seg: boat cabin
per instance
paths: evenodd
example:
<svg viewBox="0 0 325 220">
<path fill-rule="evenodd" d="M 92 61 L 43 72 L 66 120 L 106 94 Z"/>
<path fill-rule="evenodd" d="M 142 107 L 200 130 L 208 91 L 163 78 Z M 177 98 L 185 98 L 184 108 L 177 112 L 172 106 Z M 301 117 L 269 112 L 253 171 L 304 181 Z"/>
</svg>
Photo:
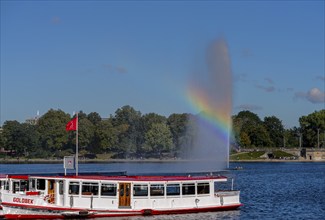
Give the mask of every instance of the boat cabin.
<svg viewBox="0 0 325 220">
<path fill-rule="evenodd" d="M 114 209 L 112 210 L 127 209 L 136 210 L 148 207 L 153 208 L 166 209 L 188 207 L 190 203 L 198 207 L 201 205 L 213 204 L 213 199 L 220 191 L 224 192 L 225 185 L 227 183 L 229 192 L 233 190 L 231 184 L 226 177 L 222 176 L 142 176 L 50 176 L 40 176 L 8 175 L 8 181 L 2 187 L 2 191 L 12 195 L 12 201 L 18 203 L 27 203 L 35 205 L 60 206 L 58 207 L 93 209 L 99 210 L 106 209 Z M 17 195 L 23 195 L 31 199 L 18 199 Z"/>
</svg>

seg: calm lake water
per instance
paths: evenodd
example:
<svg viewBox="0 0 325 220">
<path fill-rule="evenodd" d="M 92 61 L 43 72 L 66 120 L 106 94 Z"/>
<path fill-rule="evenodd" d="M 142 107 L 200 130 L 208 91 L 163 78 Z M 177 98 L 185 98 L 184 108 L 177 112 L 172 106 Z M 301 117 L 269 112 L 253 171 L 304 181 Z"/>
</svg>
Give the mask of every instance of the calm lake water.
<svg viewBox="0 0 325 220">
<path fill-rule="evenodd" d="M 161 219 L 165 220 L 174 219 L 182 220 L 229 219 L 325 219 L 325 163 L 312 163 L 289 162 L 285 163 L 230 163 L 231 168 L 242 166 L 243 170 L 231 170 L 227 175 L 235 178 L 235 188 L 241 189 L 241 202 L 245 205 L 238 210 L 231 211 L 207 213 L 157 216 L 117 218 L 125 220 L 156 220 Z M 134 163 L 130 164 L 124 163 L 111 163 L 107 164 L 80 164 L 79 171 L 126 171 L 129 173 L 149 173 L 153 171 L 160 170 L 166 173 L 171 171 L 175 172 L 175 164 L 165 163 Z M 64 172 L 62 164 L 0 164 L 0 173 L 28 173 L 53 172 Z"/>
</svg>

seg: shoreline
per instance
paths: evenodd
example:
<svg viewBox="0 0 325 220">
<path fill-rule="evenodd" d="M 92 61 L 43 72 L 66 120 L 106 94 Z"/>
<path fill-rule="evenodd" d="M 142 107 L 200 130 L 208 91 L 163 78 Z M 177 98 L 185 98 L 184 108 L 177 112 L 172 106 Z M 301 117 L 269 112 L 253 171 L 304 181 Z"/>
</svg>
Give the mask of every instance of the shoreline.
<svg viewBox="0 0 325 220">
<path fill-rule="evenodd" d="M 175 159 L 79 159 L 78 163 L 80 164 L 103 163 L 172 163 L 193 162 L 200 162 L 198 161 L 185 160 Z M 63 159 L 19 159 L 21 160 L 13 159 L 0 159 L 0 164 L 63 164 Z M 296 160 L 274 159 L 261 159 L 259 160 L 229 160 L 230 163 L 256 163 L 260 162 L 265 163 L 275 163 L 286 162 L 284 163 L 290 162 L 288 163 L 297 162 L 313 162 L 311 163 L 325 162 L 325 158 L 324 160 L 314 160 L 300 159 Z"/>
</svg>

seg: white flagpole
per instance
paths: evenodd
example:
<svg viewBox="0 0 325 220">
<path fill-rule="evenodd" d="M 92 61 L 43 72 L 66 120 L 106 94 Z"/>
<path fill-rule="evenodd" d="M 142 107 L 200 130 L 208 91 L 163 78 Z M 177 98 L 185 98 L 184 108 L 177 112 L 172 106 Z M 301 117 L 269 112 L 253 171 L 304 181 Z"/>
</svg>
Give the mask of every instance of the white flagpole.
<svg viewBox="0 0 325 220">
<path fill-rule="evenodd" d="M 78 113 L 77 111 L 76 118 L 77 116 L 76 131 L 76 159 L 75 157 L 76 163 L 76 176 L 78 176 L 78 124 L 79 122 Z"/>
</svg>

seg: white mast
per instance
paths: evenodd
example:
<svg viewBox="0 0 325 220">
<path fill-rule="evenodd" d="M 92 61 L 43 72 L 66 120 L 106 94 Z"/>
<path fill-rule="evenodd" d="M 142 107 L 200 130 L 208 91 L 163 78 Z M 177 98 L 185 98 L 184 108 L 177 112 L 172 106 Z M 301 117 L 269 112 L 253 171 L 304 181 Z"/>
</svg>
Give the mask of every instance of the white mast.
<svg viewBox="0 0 325 220">
<path fill-rule="evenodd" d="M 76 156 L 75 161 L 76 159 L 76 176 L 78 176 L 78 122 L 79 124 L 78 120 L 79 121 L 78 117 L 78 113 L 77 111 L 76 118 L 77 116 L 76 129 Z"/>
</svg>

